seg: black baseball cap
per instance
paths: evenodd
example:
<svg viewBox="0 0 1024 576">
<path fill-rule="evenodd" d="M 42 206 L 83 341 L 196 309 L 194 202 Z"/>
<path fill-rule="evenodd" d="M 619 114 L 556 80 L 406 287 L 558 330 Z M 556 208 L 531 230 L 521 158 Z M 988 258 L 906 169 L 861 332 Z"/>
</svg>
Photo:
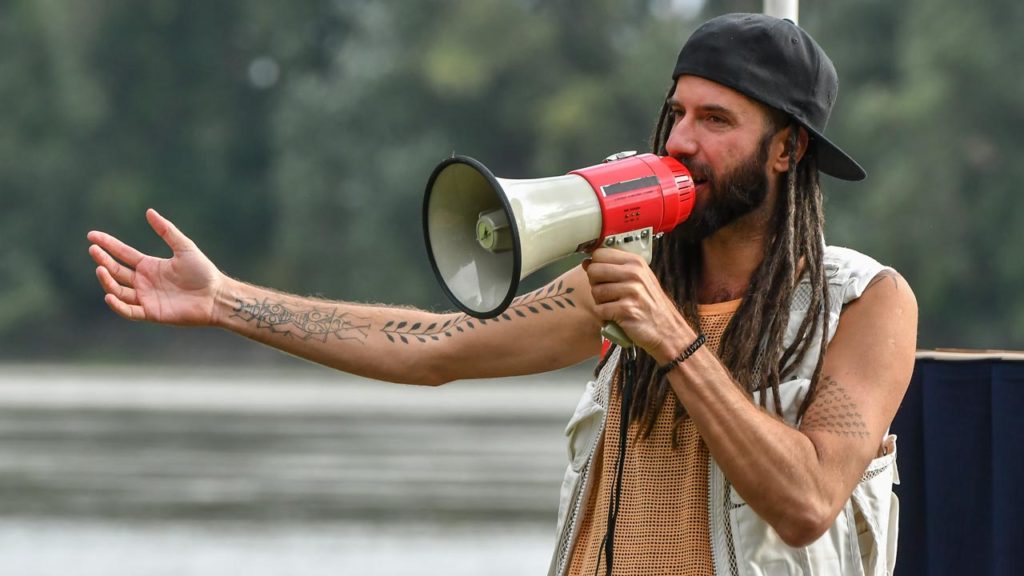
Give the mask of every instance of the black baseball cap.
<svg viewBox="0 0 1024 576">
<path fill-rule="evenodd" d="M 695 75 L 723 85 L 788 114 L 808 130 L 818 154 L 818 167 L 820 171 L 843 180 L 863 180 L 867 174 L 859 164 L 824 136 L 824 131 L 838 92 L 838 79 L 833 63 L 809 34 L 791 21 L 760 14 L 740 14 L 718 16 L 701 25 L 690 37 L 681 50 L 673 74 L 673 80 L 682 75 Z"/>
</svg>

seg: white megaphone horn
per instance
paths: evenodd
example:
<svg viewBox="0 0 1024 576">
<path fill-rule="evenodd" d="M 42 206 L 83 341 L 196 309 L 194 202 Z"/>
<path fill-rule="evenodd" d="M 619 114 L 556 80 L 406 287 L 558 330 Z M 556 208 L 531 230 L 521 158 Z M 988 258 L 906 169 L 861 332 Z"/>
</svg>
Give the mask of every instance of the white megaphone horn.
<svg viewBox="0 0 1024 576">
<path fill-rule="evenodd" d="M 481 163 L 466 156 L 453 156 L 438 164 L 427 183 L 423 214 L 424 233 L 431 265 L 446 295 L 462 310 L 475 318 L 491 319 L 505 311 L 515 296 L 520 280 L 538 269 L 572 253 L 590 251 L 601 246 L 618 248 L 641 254 L 650 262 L 653 240 L 687 219 L 694 204 L 694 185 L 688 170 L 674 158 L 624 152 L 609 157 L 604 163 L 573 171 L 563 176 L 522 180 L 497 178 Z M 627 349 L 633 345 L 617 325 L 609 323 L 602 332 L 605 337 Z"/>
</svg>

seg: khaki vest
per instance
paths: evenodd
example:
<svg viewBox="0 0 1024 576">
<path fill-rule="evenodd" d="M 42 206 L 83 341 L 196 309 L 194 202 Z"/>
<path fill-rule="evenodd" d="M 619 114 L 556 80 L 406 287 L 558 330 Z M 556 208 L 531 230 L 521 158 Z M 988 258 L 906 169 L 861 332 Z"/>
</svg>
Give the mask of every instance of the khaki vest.
<svg viewBox="0 0 1024 576">
<path fill-rule="evenodd" d="M 773 529 L 752 510 L 732 487 L 713 459 L 709 457 L 709 531 L 716 574 L 720 576 L 749 576 L 814 575 L 883 576 L 891 574 L 895 562 L 898 519 L 898 503 L 891 486 L 897 482 L 895 435 L 887 435 L 885 455 L 872 461 L 832 526 L 821 538 L 806 547 L 792 548 L 785 544 Z M 591 488 L 590 465 L 603 433 L 610 383 L 618 362 L 617 350 L 594 382 L 590 381 L 566 429 L 569 461 L 561 488 L 558 527 L 559 540 L 551 562 L 548 576 L 564 576 L 579 529 L 578 523 Z M 843 306 L 861 296 L 868 284 L 884 267 L 873 259 L 849 249 L 831 246 L 826 248 L 824 261 L 830 293 L 829 341 L 834 335 Z M 807 392 L 817 355 L 809 354 L 799 361 L 790 380 L 779 385 L 783 417 L 796 427 L 796 414 Z M 791 303 L 791 311 L 784 347 L 792 342 L 809 305 L 810 283 L 805 279 L 798 285 Z M 768 410 L 774 413 L 774 400 L 768 397 Z M 808 350 L 815 351 L 820 332 Z"/>
</svg>

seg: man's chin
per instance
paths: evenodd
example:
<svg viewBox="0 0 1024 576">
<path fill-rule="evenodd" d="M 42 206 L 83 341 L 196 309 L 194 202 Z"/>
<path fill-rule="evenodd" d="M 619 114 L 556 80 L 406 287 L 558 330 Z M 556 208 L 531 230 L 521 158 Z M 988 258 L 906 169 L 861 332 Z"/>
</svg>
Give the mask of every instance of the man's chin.
<svg viewBox="0 0 1024 576">
<path fill-rule="evenodd" d="M 678 226 L 673 230 L 672 234 L 688 244 L 697 244 L 709 237 L 716 231 L 702 216 L 695 216 Z"/>
</svg>

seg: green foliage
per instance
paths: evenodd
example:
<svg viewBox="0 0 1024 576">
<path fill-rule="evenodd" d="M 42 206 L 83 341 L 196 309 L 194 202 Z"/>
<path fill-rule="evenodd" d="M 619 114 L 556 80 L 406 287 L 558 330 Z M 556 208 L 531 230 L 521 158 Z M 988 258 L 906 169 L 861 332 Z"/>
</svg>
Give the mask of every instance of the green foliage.
<svg viewBox="0 0 1024 576">
<path fill-rule="evenodd" d="M 504 177 L 555 174 L 596 162 L 621 147 L 644 148 L 655 108 L 667 83 L 663 76 L 649 71 L 668 67 L 672 55 L 664 49 L 652 65 L 643 65 L 653 45 L 672 46 L 678 41 L 678 28 L 620 9 L 620 2 L 593 3 L 581 31 L 566 6 L 505 2 L 498 0 L 450 0 L 426 3 L 378 2 L 344 13 L 345 30 L 326 69 L 290 68 L 288 85 L 283 87 L 275 120 L 278 148 L 276 169 L 275 230 L 272 284 L 294 290 L 315 289 L 357 300 L 387 300 L 426 306 L 444 305 L 426 261 L 419 223 L 423 188 L 433 165 L 452 152 L 473 155 Z"/>
<path fill-rule="evenodd" d="M 154 206 L 176 221 L 228 274 L 283 289 L 347 299 L 447 307 L 426 262 L 419 225 L 423 188 L 432 166 L 452 152 L 475 156 L 503 177 L 544 177 L 596 162 L 617 149 L 645 149 L 679 45 L 701 18 L 730 10 L 759 11 L 761 1 L 706 1 L 700 18 L 690 12 L 699 4 L 668 0 L 420 0 L 262 2 L 179 0 L 10 0 L 0 4 L 0 301 L 0 340 L 8 357 L 79 355 L 141 331 L 155 348 L 168 331 L 145 331 L 115 318 L 103 306 L 85 250 L 85 231 L 105 229 L 150 252 L 167 253 L 141 218 L 145 207 Z M 829 241 L 861 249 L 898 268 L 914 286 L 921 306 L 921 346 L 1024 347 L 1024 300 L 1016 294 L 1024 278 L 1018 248 L 1024 245 L 1024 204 L 1015 195 L 1024 167 L 1020 162 L 1024 79 L 1014 73 L 1024 52 L 1018 29 L 1024 8 L 1007 0 L 986 0 L 963 10 L 946 2 L 863 0 L 856 2 L 803 3 L 800 23 L 822 42 L 839 69 L 843 88 L 828 132 L 865 165 L 870 175 L 863 185 L 827 180 Z"/>
<path fill-rule="evenodd" d="M 1024 45 L 1018 30 L 1024 10 L 1013 2 L 981 2 L 964 10 L 942 3 L 920 1 L 899 3 L 877 1 L 865 3 L 836 3 L 821 11 L 818 22 L 827 29 L 843 26 L 866 31 L 864 39 L 853 35 L 836 37 L 835 51 L 851 59 L 856 78 L 845 82 L 833 128 L 864 163 L 871 175 L 865 185 L 834 185 L 829 212 L 834 237 L 861 247 L 898 268 L 914 286 L 921 310 L 920 341 L 923 346 L 1020 348 L 1024 343 L 1024 300 L 1018 294 L 1024 275 L 1022 220 L 1024 208 L 1016 189 L 1024 179 L 1024 169 L 1015 159 L 1023 152 L 1019 134 L 1024 118 L 1017 101 L 1024 92 L 1024 78 L 1012 73 Z"/>
</svg>

